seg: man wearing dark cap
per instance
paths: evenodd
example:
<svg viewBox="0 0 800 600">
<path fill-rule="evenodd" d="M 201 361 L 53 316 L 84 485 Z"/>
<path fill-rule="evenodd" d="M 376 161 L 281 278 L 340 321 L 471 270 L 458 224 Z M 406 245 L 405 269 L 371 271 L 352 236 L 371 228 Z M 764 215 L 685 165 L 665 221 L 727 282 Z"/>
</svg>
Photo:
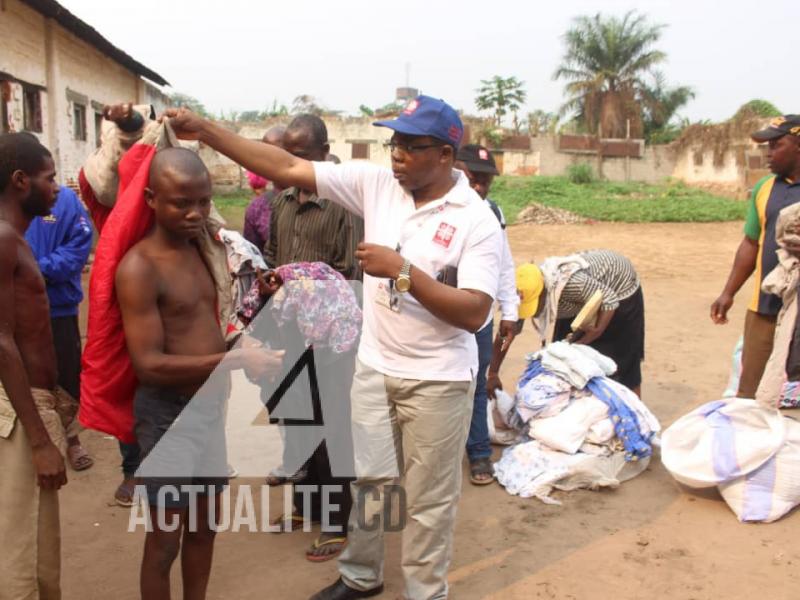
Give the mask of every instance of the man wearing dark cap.
<svg viewBox="0 0 800 600">
<path fill-rule="evenodd" d="M 491 313 L 483 328 L 475 335 L 478 348 L 479 362 L 472 416 L 467 444 L 467 454 L 470 465 L 470 481 L 475 485 L 489 485 L 494 479 L 494 473 L 490 458 L 492 453 L 487 417 L 487 403 L 489 397 L 494 398 L 496 389 L 500 386 L 498 372 L 488 373 L 493 382 L 487 387 L 487 374 L 496 346 L 498 354 L 511 343 L 515 335 L 519 301 L 516 288 L 514 264 L 507 238 L 504 237 L 503 255 L 499 277 L 498 298 L 501 312 L 500 333 L 492 344 L 493 316 Z M 493 157 L 488 149 L 476 144 L 467 144 L 460 148 L 457 155 L 456 167 L 466 174 L 472 188 L 488 204 L 504 231 L 506 224 L 502 209 L 488 196 L 494 176 L 499 174 Z"/>
<path fill-rule="evenodd" d="M 503 238 L 501 229 L 464 174 L 452 168 L 464 129 L 456 111 L 442 100 L 422 95 L 410 102 L 395 120 L 374 123 L 395 130 L 390 142 L 392 170 L 361 161 L 338 165 L 295 157 L 281 149 L 244 139 L 183 109 L 166 112 L 179 138 L 200 140 L 245 167 L 286 187 L 294 185 L 326 197 L 364 218 L 365 238 L 356 255 L 364 271 L 364 322 L 351 396 L 356 473 L 347 546 L 339 559 L 340 578 L 313 598 L 342 600 L 375 596 L 383 592 L 384 515 L 392 514 L 386 500 L 405 504 L 402 562 L 406 598 L 415 600 L 447 598 L 447 577 L 457 502 L 461 486 L 461 459 L 470 421 L 478 357 L 474 334 L 484 326 L 497 292 Z M 403 490 L 385 493 L 400 476 Z"/>
<path fill-rule="evenodd" d="M 761 291 L 762 280 L 778 265 L 775 227 L 780 210 L 800 200 L 800 115 L 787 115 L 773 120 L 767 128 L 751 135 L 755 143 L 768 143 L 768 164 L 773 174 L 762 179 L 754 187 L 744 229 L 745 235 L 736 253 L 732 269 L 721 295 L 711 306 L 711 320 L 718 324 L 727 323 L 727 315 L 735 295 L 752 273 L 756 271 L 756 286 L 746 315 L 742 356 L 742 370 L 737 396 L 747 398 L 754 397 L 772 348 L 776 321 L 782 302 L 780 297 Z"/>
</svg>

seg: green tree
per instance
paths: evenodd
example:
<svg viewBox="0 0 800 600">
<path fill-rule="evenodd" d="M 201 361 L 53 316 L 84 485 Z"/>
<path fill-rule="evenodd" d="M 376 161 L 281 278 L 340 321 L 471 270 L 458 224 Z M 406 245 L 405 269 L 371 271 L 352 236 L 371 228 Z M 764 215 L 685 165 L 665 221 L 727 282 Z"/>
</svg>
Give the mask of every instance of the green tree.
<svg viewBox="0 0 800 600">
<path fill-rule="evenodd" d="M 766 118 L 782 116 L 782 112 L 769 101 L 761 99 L 753 99 L 741 106 L 735 114 L 734 118 L 740 117 L 746 114 Z"/>
<path fill-rule="evenodd" d="M 374 110 L 363 104 L 362 103 L 359 107 L 359 111 L 362 116 L 365 116 L 370 117 L 374 116 L 375 112 Z"/>
<path fill-rule="evenodd" d="M 535 137 L 555 133 L 559 120 L 557 113 L 548 112 L 540 109 L 536 109 L 528 114 L 527 119 L 528 127 L 528 131 L 530 135 Z"/>
<path fill-rule="evenodd" d="M 642 112 L 638 102 L 638 94 L 645 86 L 642 78 L 666 58 L 665 53 L 654 48 L 664 26 L 649 24 L 646 16 L 630 11 L 621 18 L 604 16 L 599 13 L 592 17 L 582 16 L 575 19 L 572 26 L 564 36 L 566 50 L 561 64 L 554 73 L 554 79 L 566 81 L 565 90 L 567 100 L 561 108 L 561 115 L 577 115 L 588 132 L 595 133 L 599 127 L 604 137 L 625 137 L 626 121 L 630 119 L 632 135 L 638 137 L 642 132 Z"/>
<path fill-rule="evenodd" d="M 178 92 L 174 92 L 168 96 L 172 106 L 177 108 L 184 107 L 189 109 L 201 116 L 206 117 L 211 117 L 210 113 L 206 110 L 205 106 L 197 99 L 192 96 Z"/>
<path fill-rule="evenodd" d="M 649 141 L 656 141 L 662 143 L 676 139 L 683 129 L 673 122 L 679 110 L 695 97 L 694 91 L 689 86 L 668 86 L 664 75 L 656 71 L 653 76 L 653 83 L 644 85 L 640 92 L 641 101 L 640 105 L 643 111 L 643 126 L 645 138 Z"/>
<path fill-rule="evenodd" d="M 515 130 L 519 131 L 521 123 L 518 117 L 518 112 L 527 97 L 526 92 L 523 88 L 524 82 L 518 80 L 514 77 L 503 78 L 497 75 L 489 80 L 481 80 L 481 86 L 476 91 L 478 95 L 475 100 L 476 106 L 479 110 L 488 110 L 493 112 L 495 125 L 500 127 L 505 116 L 511 112 L 512 120 Z"/>
</svg>

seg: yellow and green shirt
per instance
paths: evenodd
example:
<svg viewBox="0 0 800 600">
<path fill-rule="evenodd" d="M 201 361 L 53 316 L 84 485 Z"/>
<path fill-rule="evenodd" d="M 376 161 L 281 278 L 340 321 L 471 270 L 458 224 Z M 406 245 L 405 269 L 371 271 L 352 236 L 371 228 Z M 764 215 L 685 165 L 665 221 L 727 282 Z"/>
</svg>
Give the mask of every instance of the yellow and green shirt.
<svg viewBox="0 0 800 600">
<path fill-rule="evenodd" d="M 771 294 L 766 294 L 761 291 L 761 284 L 765 276 L 771 272 L 778 264 L 777 253 L 776 229 L 777 217 L 782 209 L 800 201 L 800 182 L 795 183 L 772 174 L 760 180 L 753 189 L 744 228 L 745 235 L 752 240 L 758 242 L 759 247 L 755 271 L 757 283 L 748 309 L 766 315 L 778 315 L 783 303 L 780 298 Z"/>
</svg>

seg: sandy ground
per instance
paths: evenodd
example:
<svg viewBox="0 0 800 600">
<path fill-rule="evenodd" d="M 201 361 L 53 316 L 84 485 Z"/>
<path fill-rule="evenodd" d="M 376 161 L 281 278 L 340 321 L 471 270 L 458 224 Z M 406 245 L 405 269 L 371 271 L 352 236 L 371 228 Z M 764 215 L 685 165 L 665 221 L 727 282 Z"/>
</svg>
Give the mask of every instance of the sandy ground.
<svg viewBox="0 0 800 600">
<path fill-rule="evenodd" d="M 792 515 L 771 525 L 741 525 L 717 494 L 696 495 L 680 489 L 655 458 L 647 472 L 613 491 L 557 493 L 564 506 L 547 506 L 536 500 L 512 497 L 497 485 L 477 489 L 466 482 L 459 510 L 450 580 L 453 599 L 497 598 L 590 599 L 637 599 L 798 598 L 800 551 L 795 545 L 800 529 L 800 516 Z M 647 352 L 643 398 L 666 426 L 693 407 L 719 397 L 725 385 L 732 349 L 741 330 L 746 294 L 742 294 L 732 312 L 732 322 L 723 328 L 711 325 L 707 308 L 722 286 L 740 236 L 741 224 L 694 224 L 534 226 L 530 225 L 509 228 L 517 262 L 593 247 L 613 248 L 631 257 L 642 277 L 647 307 Z M 109 504 L 119 478 L 117 445 L 97 433 L 87 433 L 83 438 L 99 462 L 91 471 L 72 475 L 62 495 L 64 599 L 137 599 L 143 533 L 127 533 L 128 512 Z M 305 598 L 337 577 L 335 563 L 309 564 L 302 553 L 316 534 L 300 532 L 281 534 L 227 532 L 219 535 L 208 597 L 215 599 Z M 402 585 L 399 568 L 399 534 L 388 535 L 385 598 L 401 597 Z M 524 353 L 534 348 L 529 326 L 513 347 L 502 375 L 510 387 L 522 368 Z M 174 590 L 179 591 L 179 567 L 173 570 Z"/>
</svg>

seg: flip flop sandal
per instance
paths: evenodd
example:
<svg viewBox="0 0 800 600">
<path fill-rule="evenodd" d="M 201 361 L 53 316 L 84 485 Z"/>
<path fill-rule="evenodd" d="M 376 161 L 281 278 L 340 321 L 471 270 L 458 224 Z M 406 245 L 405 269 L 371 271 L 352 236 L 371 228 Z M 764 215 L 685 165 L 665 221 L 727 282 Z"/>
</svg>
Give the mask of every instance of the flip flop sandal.
<svg viewBox="0 0 800 600">
<path fill-rule="evenodd" d="M 470 482 L 474 485 L 482 486 L 493 483 L 495 479 L 493 467 L 489 458 L 482 458 L 470 463 Z M 491 477 L 485 478 L 480 478 L 479 475 L 488 475 Z"/>
<path fill-rule="evenodd" d="M 270 522 L 270 525 L 281 527 L 278 531 L 272 533 L 287 533 L 297 531 L 301 531 L 306 521 L 302 516 L 293 514 L 288 517 L 284 514 L 283 514 Z"/>
<path fill-rule="evenodd" d="M 310 550 L 306 551 L 306 558 L 311 562 L 326 562 L 338 556 L 343 550 L 347 542 L 347 537 L 334 537 L 321 542 L 319 538 L 315 539 Z M 312 553 L 315 550 L 331 544 L 339 544 L 341 545 L 338 551 L 320 555 L 316 555 Z"/>
<path fill-rule="evenodd" d="M 74 471 L 82 471 L 90 468 L 94 465 L 94 461 L 86 450 L 85 450 L 80 444 L 76 444 L 67 447 L 67 457 L 71 466 Z"/>
<path fill-rule="evenodd" d="M 114 495 L 114 500 L 117 505 L 128 509 L 134 505 L 135 479 L 125 479 L 118 487 Z"/>
<path fill-rule="evenodd" d="M 266 484 L 271 487 L 274 487 L 284 485 L 288 483 L 298 483 L 303 481 L 307 476 L 307 469 L 302 468 L 292 475 L 283 475 L 269 474 L 266 478 Z"/>
</svg>

